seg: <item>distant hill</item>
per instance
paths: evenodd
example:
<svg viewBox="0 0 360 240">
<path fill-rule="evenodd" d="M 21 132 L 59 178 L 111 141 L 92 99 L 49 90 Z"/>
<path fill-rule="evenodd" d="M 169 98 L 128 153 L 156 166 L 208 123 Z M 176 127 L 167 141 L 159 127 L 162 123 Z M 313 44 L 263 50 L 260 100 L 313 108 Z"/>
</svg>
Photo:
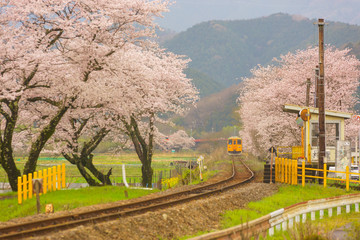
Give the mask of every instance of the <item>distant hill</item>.
<svg viewBox="0 0 360 240">
<path fill-rule="evenodd" d="M 197 71 L 209 76 L 221 85 L 217 87 L 229 87 L 240 82 L 242 77 L 250 76 L 250 69 L 259 64 L 263 65 L 269 63 L 273 58 L 297 49 L 302 49 L 312 45 L 317 45 L 318 27 L 314 24 L 315 20 L 311 20 L 306 18 L 280 13 L 265 17 L 249 20 L 223 21 L 210 21 L 198 24 L 189 29 L 174 36 L 170 39 L 163 42 L 163 46 L 174 53 L 188 55 L 192 60 L 189 66 Z M 347 24 L 336 22 L 329 22 L 325 28 L 325 43 L 334 45 L 339 48 L 350 42 L 357 42 L 360 38 L 360 26 Z"/>
<path fill-rule="evenodd" d="M 209 76 L 193 68 L 189 68 L 185 70 L 185 73 L 188 78 L 193 79 L 193 83 L 200 93 L 199 94 L 201 98 L 210 95 L 219 91 L 225 87 L 221 84 L 217 82 Z"/>
<path fill-rule="evenodd" d="M 239 95 L 238 91 L 241 86 L 238 84 L 225 89 L 219 92 L 203 98 L 197 104 L 196 108 L 192 108 L 188 114 L 184 117 L 179 118 L 175 120 L 176 124 L 187 128 L 188 129 L 194 129 L 193 133 L 197 132 L 198 133 L 205 131 L 208 132 L 215 131 L 213 132 L 220 131 L 223 127 L 228 126 L 239 125 L 239 115 L 235 112 L 240 108 L 236 102 Z"/>
<path fill-rule="evenodd" d="M 201 99 L 198 104 L 197 108 L 192 109 L 186 117 L 176 119 L 176 123 L 188 129 L 192 128 L 194 134 L 204 131 L 218 131 L 227 126 L 239 125 L 239 116 L 235 111 L 239 109 L 236 100 L 239 95 L 237 91 L 242 77 L 250 76 L 250 70 L 258 64 L 266 65 L 274 58 L 286 53 L 318 44 L 318 28 L 314 20 L 283 14 L 276 14 L 271 16 L 250 20 L 226 21 L 210 21 L 199 24 L 179 34 L 164 42 L 163 45 L 171 51 L 189 56 L 192 60 L 190 67 L 185 72 L 189 78 L 193 79 L 194 84 L 200 91 Z M 337 22 L 329 22 L 325 27 L 325 44 L 331 44 L 342 49 L 347 47 L 352 49 L 351 53 L 360 58 L 360 26 L 351 25 Z M 360 111 L 360 105 L 355 109 Z"/>
<path fill-rule="evenodd" d="M 156 39 L 152 39 L 160 43 L 161 44 L 172 39 L 177 33 L 176 32 L 169 29 L 163 29 L 161 30 L 156 30 L 156 34 L 157 38 Z"/>
<path fill-rule="evenodd" d="M 352 42 L 345 44 L 341 47 L 342 49 L 349 48 L 351 49 L 350 54 L 351 54 L 355 55 L 359 60 L 360 58 L 360 40 L 359 42 L 353 43 Z"/>
</svg>

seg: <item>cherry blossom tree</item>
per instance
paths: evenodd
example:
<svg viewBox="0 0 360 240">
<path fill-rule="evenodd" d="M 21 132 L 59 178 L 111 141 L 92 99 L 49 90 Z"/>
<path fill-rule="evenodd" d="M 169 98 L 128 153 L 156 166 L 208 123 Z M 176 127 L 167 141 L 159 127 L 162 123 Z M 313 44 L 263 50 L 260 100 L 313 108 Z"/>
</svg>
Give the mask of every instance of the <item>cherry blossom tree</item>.
<svg viewBox="0 0 360 240">
<path fill-rule="evenodd" d="M 111 173 L 111 168 L 106 175 L 98 171 L 92 162 L 93 156 L 92 152 L 105 137 L 118 140 L 130 139 L 143 165 L 143 186 L 151 185 L 152 175 L 151 163 L 153 148 L 155 143 L 162 145 L 165 144 L 159 140 L 163 136 L 156 127 L 155 122 L 168 123 L 160 114 L 168 116 L 172 113 L 180 114 L 197 99 L 197 92 L 191 84 L 191 80 L 186 78 L 182 72 L 188 61 L 178 56 L 158 48 L 157 44 L 151 43 L 146 48 L 129 44 L 112 55 L 103 71 L 94 73 L 87 84 L 96 84 L 98 93 L 92 95 L 93 107 L 81 107 L 69 110 L 63 120 L 59 125 L 55 135 L 54 142 L 60 143 L 57 147 L 66 159 L 77 166 L 80 172 L 90 185 L 107 184 L 111 184 L 109 177 Z M 85 91 L 78 96 L 92 94 Z M 87 171 L 88 169 L 97 180 L 93 179 Z M 80 140 L 88 139 L 80 144 Z M 187 139 L 183 133 L 182 138 Z M 65 146 L 60 142 L 66 142 Z"/>
<path fill-rule="evenodd" d="M 239 100 L 241 104 L 240 114 L 243 124 L 243 128 L 240 132 L 243 139 L 243 145 L 249 151 L 259 156 L 264 155 L 266 150 L 270 148 L 273 144 L 282 145 L 292 145 L 299 144 L 301 140 L 301 136 L 293 114 L 283 112 L 282 108 L 284 104 L 288 104 L 305 105 L 306 95 L 306 78 L 312 78 L 311 92 L 315 92 L 314 79 L 314 70 L 318 62 L 318 48 L 309 48 L 305 50 L 299 50 L 294 53 L 289 53 L 274 60 L 274 64 L 265 67 L 260 65 L 252 70 L 252 77 L 244 79 L 243 86 Z M 325 52 L 325 73 L 326 109 L 348 112 L 352 112 L 357 100 L 355 95 L 358 85 L 360 62 L 353 56 L 349 54 L 349 49 L 343 50 L 339 50 L 327 45 Z M 353 128 L 352 123 L 348 121 L 347 128 L 349 129 Z M 314 102 L 313 94 L 309 102 Z"/>
<path fill-rule="evenodd" d="M 174 54 L 165 52 L 160 49 L 153 49 L 153 51 L 142 52 L 141 56 L 135 58 L 136 62 L 130 63 L 126 69 L 125 74 L 132 80 L 135 91 L 130 92 L 126 98 L 133 109 L 128 115 L 121 114 L 117 116 L 121 122 L 122 131 L 130 138 L 133 143 L 136 152 L 142 164 L 142 186 L 151 186 L 153 171 L 151 167 L 154 145 L 156 142 L 161 145 L 161 141 L 157 141 L 161 135 L 156 126 L 156 122 L 163 122 L 167 119 L 162 118 L 163 115 L 169 116 L 172 114 L 181 114 L 188 109 L 189 105 L 195 103 L 198 93 L 191 83 L 191 79 L 187 79 L 183 71 L 187 66 L 188 61 Z M 138 63 L 141 71 L 133 69 Z"/>
<path fill-rule="evenodd" d="M 69 109 L 73 109 L 84 105 L 85 100 L 80 95 L 88 86 L 89 80 L 95 72 L 102 72 L 106 67 L 108 58 L 129 43 L 143 44 L 144 38 L 153 36 L 156 25 L 153 21 L 154 16 L 161 16 L 161 12 L 167 11 L 168 1 L 158 0 L 151 1 L 143 0 L 99 1 L 85 0 L 81 1 L 35 0 L 8 0 L 1 1 L 0 20 L 0 35 L 2 39 L 0 43 L 0 71 L 1 75 L 0 106 L 1 122 L 0 161 L 8 176 L 10 184 L 13 190 L 17 189 L 17 177 L 21 175 L 14 162 L 13 149 L 16 140 L 23 140 L 25 135 L 30 139 L 29 155 L 24 170 L 25 174 L 35 171 L 37 160 L 42 149 L 54 133 L 57 126 Z M 95 104 L 90 101 L 85 104 L 91 107 Z M 97 86 L 93 85 L 94 92 Z M 37 127 L 33 128 L 35 122 Z"/>
<path fill-rule="evenodd" d="M 166 149 L 190 149 L 190 148 L 195 146 L 195 140 L 193 137 L 189 137 L 187 133 L 185 131 L 181 130 L 179 130 L 170 135 L 166 137 L 164 136 L 162 137 L 163 141 L 163 142 L 162 146 Z"/>
</svg>

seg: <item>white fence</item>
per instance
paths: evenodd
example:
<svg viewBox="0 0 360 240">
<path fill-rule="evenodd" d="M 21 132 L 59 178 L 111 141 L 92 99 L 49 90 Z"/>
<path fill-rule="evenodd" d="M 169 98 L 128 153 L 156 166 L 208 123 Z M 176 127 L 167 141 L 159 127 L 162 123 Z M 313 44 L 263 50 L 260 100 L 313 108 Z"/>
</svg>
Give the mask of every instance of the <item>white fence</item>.
<svg viewBox="0 0 360 240">
<path fill-rule="evenodd" d="M 288 227 L 291 228 L 293 227 L 294 223 L 299 223 L 301 218 L 304 223 L 307 219 L 307 214 L 310 213 L 311 220 L 316 220 L 316 216 L 318 215 L 320 219 L 322 219 L 326 210 L 330 218 L 333 214 L 333 208 L 336 208 L 336 213 L 337 215 L 341 214 L 342 208 L 345 205 L 345 212 L 349 214 L 352 205 L 354 205 L 354 211 L 359 213 L 360 194 L 352 194 L 350 195 L 346 195 L 335 197 L 323 199 L 312 200 L 305 202 L 297 204 L 291 206 L 286 208 L 280 209 L 269 214 L 271 217 L 269 221 L 270 224 L 269 235 L 273 235 L 275 230 L 279 230 L 281 229 L 285 231 Z M 319 214 L 315 214 L 318 212 Z"/>
<path fill-rule="evenodd" d="M 336 213 L 337 215 L 341 214 L 343 207 L 346 213 L 348 213 L 353 209 L 355 212 L 359 212 L 360 193 L 352 194 L 322 199 L 312 200 L 300 203 L 284 208 L 275 211 L 262 217 L 243 224 L 219 231 L 210 233 L 190 239 L 194 240 L 217 239 L 243 239 L 245 235 L 247 237 L 257 236 L 261 234 L 266 235 L 267 231 L 271 237 L 276 231 L 286 230 L 293 227 L 295 223 L 303 222 L 307 221 L 308 213 L 310 216 L 310 220 L 316 220 L 317 215 L 321 220 L 324 216 L 326 210 L 329 217 L 334 215 L 333 209 L 336 208 Z"/>
</svg>

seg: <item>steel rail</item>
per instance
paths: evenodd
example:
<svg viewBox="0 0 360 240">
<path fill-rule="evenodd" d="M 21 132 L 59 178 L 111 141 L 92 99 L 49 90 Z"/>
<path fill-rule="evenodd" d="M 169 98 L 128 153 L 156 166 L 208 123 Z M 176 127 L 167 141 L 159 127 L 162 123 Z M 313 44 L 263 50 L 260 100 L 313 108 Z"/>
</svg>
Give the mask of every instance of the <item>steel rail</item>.
<svg viewBox="0 0 360 240">
<path fill-rule="evenodd" d="M 213 187 L 232 181 L 236 175 L 236 171 L 234 161 L 233 162 L 233 172 L 231 176 L 223 180 L 213 183 L 200 186 L 187 190 L 171 194 L 161 196 L 146 200 L 98 209 L 81 213 L 77 213 L 51 218 L 13 225 L 1 228 L 0 229 L 0 239 L 16 239 L 33 236 L 40 234 L 52 232 L 58 230 L 70 229 L 74 227 L 91 223 L 97 223 L 115 219 L 126 216 L 138 214 L 153 210 L 162 209 L 177 204 L 182 203 L 214 194 L 233 188 L 251 180 L 254 176 L 254 173 L 241 161 L 240 161 L 250 174 L 250 176 L 239 182 L 237 182 L 213 189 L 206 189 Z M 181 197 L 180 199 L 170 200 L 170 198 L 175 198 L 177 197 Z M 160 201 L 166 201 L 161 203 Z"/>
</svg>

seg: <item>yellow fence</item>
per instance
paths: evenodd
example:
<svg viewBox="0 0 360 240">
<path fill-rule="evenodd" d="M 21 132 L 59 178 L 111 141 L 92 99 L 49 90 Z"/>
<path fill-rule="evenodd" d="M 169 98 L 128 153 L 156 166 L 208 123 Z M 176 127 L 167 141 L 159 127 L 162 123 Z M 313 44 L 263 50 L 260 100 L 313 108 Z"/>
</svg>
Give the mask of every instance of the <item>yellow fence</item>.
<svg viewBox="0 0 360 240">
<path fill-rule="evenodd" d="M 296 159 L 300 158 L 304 158 L 304 150 L 302 146 L 278 146 L 277 149 L 277 155 L 279 156 L 286 157 L 286 156 L 290 157 L 295 160 Z"/>
<path fill-rule="evenodd" d="M 285 183 L 293 185 L 297 185 L 298 184 L 297 175 L 297 160 L 295 160 L 284 158 L 275 158 L 275 181 L 278 182 Z"/>
<path fill-rule="evenodd" d="M 43 183 L 42 187 L 43 191 L 43 195 L 50 191 L 55 191 L 65 187 L 65 164 L 61 164 L 63 165 L 54 166 L 50 168 L 38 171 L 39 172 L 30 173 L 27 175 L 23 175 L 22 177 L 18 177 L 18 204 L 22 204 L 23 200 L 31 199 L 33 195 L 33 188 L 32 179 L 36 179 L 38 178 L 43 179 Z"/>
<path fill-rule="evenodd" d="M 354 173 L 349 171 L 348 165 L 345 172 L 337 171 L 327 170 L 327 166 L 325 163 L 323 169 L 319 169 L 307 167 L 306 168 L 304 160 L 300 166 L 298 165 L 297 160 L 293 160 L 284 158 L 275 158 L 275 182 L 285 183 L 293 185 L 298 185 L 298 178 L 301 177 L 302 186 L 305 186 L 305 179 L 322 179 L 325 188 L 328 180 L 332 180 L 346 183 L 346 190 L 349 191 L 349 183 L 360 183 L 359 180 L 355 180 L 349 179 L 351 175 L 359 176 L 360 179 L 359 173 Z M 339 173 L 345 175 L 345 179 L 333 178 L 328 177 L 328 173 Z M 310 175 L 306 175 L 306 170 L 316 171 L 319 172 L 323 172 L 323 177 Z"/>
</svg>

